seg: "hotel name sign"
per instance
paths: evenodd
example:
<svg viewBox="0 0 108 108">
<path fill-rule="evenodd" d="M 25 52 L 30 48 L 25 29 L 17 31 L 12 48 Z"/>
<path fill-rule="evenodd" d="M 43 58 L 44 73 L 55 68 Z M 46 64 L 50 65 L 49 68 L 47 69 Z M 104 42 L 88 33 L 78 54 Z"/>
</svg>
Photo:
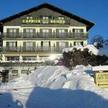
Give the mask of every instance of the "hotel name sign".
<svg viewBox="0 0 108 108">
<path fill-rule="evenodd" d="M 53 18 L 49 18 L 45 19 L 47 18 L 43 19 L 45 18 L 34 17 L 36 18 L 32 17 L 25 17 L 27 18 L 23 18 L 22 21 L 23 24 L 65 24 L 66 23 L 66 19 L 65 21 L 64 17 L 60 17 L 62 18 L 59 17 Z"/>
<path fill-rule="evenodd" d="M 95 81 L 96 85 L 100 86 L 101 87 L 107 87 L 108 89 L 108 72 L 96 72 L 95 75 Z"/>
</svg>

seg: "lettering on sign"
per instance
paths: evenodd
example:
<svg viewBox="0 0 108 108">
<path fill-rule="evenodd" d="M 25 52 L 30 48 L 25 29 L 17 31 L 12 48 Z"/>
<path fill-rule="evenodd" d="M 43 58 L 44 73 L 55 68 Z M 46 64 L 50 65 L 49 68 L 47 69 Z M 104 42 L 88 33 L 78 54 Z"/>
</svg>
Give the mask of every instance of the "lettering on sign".
<svg viewBox="0 0 108 108">
<path fill-rule="evenodd" d="M 64 18 L 50 18 L 46 19 L 35 17 L 36 18 L 32 17 L 26 17 L 28 18 L 23 18 L 22 21 L 23 24 L 65 24 L 66 22 Z"/>
<path fill-rule="evenodd" d="M 95 81 L 96 85 L 104 87 L 104 86 L 107 87 L 108 87 L 108 72 L 96 72 L 95 75 Z"/>
</svg>

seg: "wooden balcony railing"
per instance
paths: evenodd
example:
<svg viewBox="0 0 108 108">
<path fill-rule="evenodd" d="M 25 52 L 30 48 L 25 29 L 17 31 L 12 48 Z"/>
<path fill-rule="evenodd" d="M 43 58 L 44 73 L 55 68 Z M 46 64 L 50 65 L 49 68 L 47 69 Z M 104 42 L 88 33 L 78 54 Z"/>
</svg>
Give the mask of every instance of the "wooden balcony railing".
<svg viewBox="0 0 108 108">
<path fill-rule="evenodd" d="M 53 39 L 51 40 L 56 39 L 87 39 L 88 34 L 86 33 L 30 33 L 32 34 L 28 33 L 22 33 L 14 34 L 16 33 L 13 34 L 6 33 L 2 34 L 3 36 L 3 38 L 7 38 L 16 39 L 20 38 L 21 39 L 47 39 L 45 40 L 49 39 Z"/>
<path fill-rule="evenodd" d="M 64 47 L 34 47 L 36 48 L 32 47 L 5 47 L 4 46 L 3 51 L 8 52 L 61 52 L 63 48 Z"/>
</svg>

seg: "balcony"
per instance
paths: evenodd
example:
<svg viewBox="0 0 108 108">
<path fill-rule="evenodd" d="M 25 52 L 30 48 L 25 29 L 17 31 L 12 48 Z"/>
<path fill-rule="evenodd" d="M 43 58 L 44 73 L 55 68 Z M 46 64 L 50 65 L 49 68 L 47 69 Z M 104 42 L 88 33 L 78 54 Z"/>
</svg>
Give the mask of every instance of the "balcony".
<svg viewBox="0 0 108 108">
<path fill-rule="evenodd" d="M 7 47 L 3 48 L 3 51 L 15 52 L 19 52 L 20 50 L 20 48 L 16 47 Z"/>
<path fill-rule="evenodd" d="M 57 47 L 59 48 L 55 47 L 37 47 L 39 48 L 35 47 L 19 47 L 21 48 L 15 47 L 7 47 L 3 48 L 3 51 L 6 52 L 61 52 L 63 48 L 64 47 Z"/>
<path fill-rule="evenodd" d="M 84 40 L 82 39 L 87 39 L 88 34 L 86 33 L 31 33 L 33 34 L 27 33 L 22 33 L 14 34 L 16 33 L 12 34 L 11 34 L 6 33 L 2 34 L 4 39 L 37 39 L 35 40 L 40 39 L 49 40 L 53 40 L 62 39 L 60 40 L 67 39 L 75 39 L 76 40 L 80 39 Z"/>
</svg>

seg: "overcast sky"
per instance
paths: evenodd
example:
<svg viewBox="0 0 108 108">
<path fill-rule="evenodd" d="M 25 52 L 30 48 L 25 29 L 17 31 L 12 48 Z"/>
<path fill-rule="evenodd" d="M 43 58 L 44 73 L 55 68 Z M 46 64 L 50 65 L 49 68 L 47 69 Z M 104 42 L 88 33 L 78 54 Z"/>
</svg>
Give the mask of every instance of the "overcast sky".
<svg viewBox="0 0 108 108">
<path fill-rule="evenodd" d="M 0 0 L 0 19 L 2 19 L 9 16 L 22 11 L 38 5 L 42 3 L 47 2 L 59 7 L 60 8 L 75 14 L 81 17 L 91 21 L 95 23 L 96 24 L 90 31 L 90 35 L 91 37 L 98 34 L 103 36 L 108 39 L 108 0 Z"/>
</svg>

